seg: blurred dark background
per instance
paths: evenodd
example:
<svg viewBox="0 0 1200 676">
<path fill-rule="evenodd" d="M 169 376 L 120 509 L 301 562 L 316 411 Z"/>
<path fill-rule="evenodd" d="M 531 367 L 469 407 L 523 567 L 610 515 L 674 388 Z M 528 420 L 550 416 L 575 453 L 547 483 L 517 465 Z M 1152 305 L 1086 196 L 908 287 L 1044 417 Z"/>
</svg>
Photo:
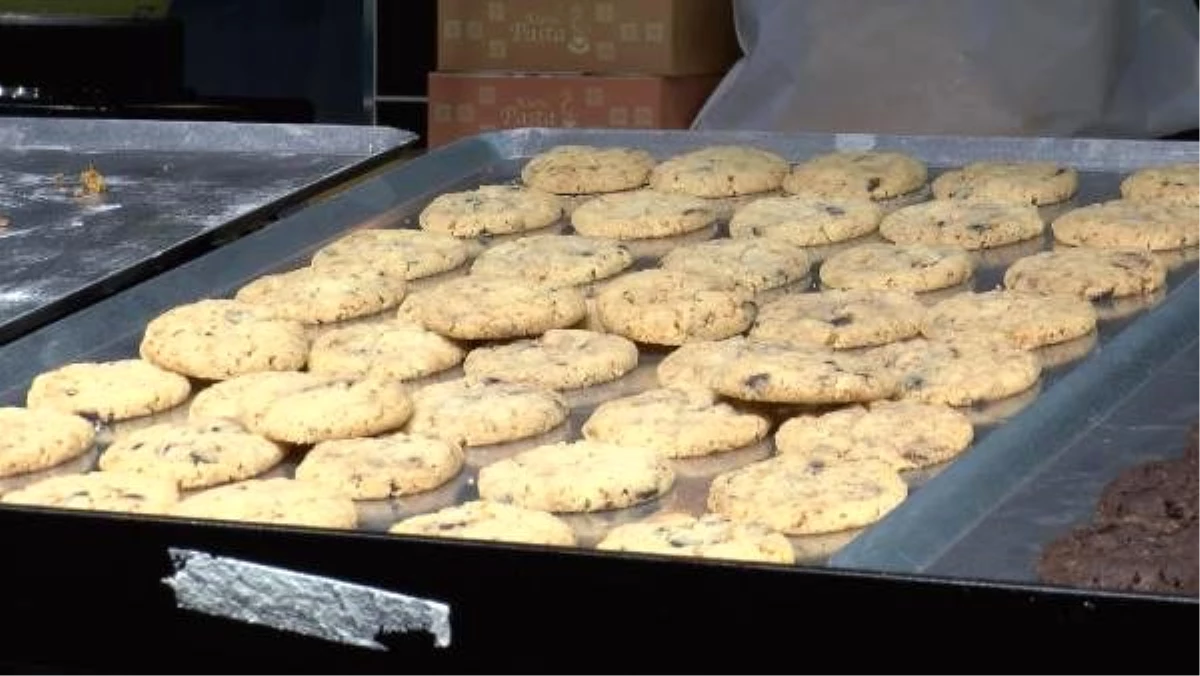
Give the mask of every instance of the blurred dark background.
<svg viewBox="0 0 1200 676">
<path fill-rule="evenodd" d="M 435 60 L 436 0 L 174 0 L 170 2 L 0 2 L 0 114 L 366 124 L 372 122 L 416 130 L 424 130 L 426 77 Z M 109 8 L 129 4 L 133 10 Z"/>
</svg>

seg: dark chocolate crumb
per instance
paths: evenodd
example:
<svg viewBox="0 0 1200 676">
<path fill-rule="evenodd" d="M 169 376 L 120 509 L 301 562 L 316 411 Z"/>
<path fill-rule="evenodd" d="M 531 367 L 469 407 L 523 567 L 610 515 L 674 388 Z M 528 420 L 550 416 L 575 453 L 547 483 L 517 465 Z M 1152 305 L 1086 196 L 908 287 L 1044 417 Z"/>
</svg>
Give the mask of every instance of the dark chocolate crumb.
<svg viewBox="0 0 1200 676">
<path fill-rule="evenodd" d="M 657 496 L 658 492 L 657 488 L 648 488 L 637 492 L 634 497 L 639 500 L 648 500 L 653 498 Z"/>
<path fill-rule="evenodd" d="M 758 389 L 767 384 L 770 380 L 770 375 L 766 373 L 758 373 L 747 377 L 744 381 L 745 386 L 751 389 Z"/>
</svg>

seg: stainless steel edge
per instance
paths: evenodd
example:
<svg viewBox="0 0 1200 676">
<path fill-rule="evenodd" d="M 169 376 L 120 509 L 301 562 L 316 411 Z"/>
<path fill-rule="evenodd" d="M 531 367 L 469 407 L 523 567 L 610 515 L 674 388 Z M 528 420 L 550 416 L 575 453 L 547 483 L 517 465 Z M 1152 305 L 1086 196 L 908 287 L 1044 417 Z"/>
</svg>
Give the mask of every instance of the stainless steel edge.
<svg viewBox="0 0 1200 676">
<path fill-rule="evenodd" d="M 831 150 L 892 149 L 911 152 L 933 166 L 957 165 L 966 157 L 984 159 L 1042 161 L 1068 160 L 1075 168 L 1086 171 L 1126 171 L 1156 163 L 1175 162 L 1195 162 L 1200 155 L 1200 144 L 1193 142 L 1138 140 L 1037 138 L 1013 137 L 958 137 L 954 136 L 799 133 L 744 131 L 724 131 L 573 129 L 530 128 L 486 133 L 458 141 L 462 143 L 483 142 L 493 146 L 505 157 L 525 157 L 558 144 L 632 145 L 645 149 L 660 158 L 695 149 L 701 144 L 750 144 L 775 151 L 792 160 Z"/>
<path fill-rule="evenodd" d="M 343 125 L 137 120 L 28 118 L 4 118 L 0 128 L 0 148 L 11 150 L 48 150 L 100 152 L 133 151 L 193 152 L 200 153 L 243 152 L 247 153 L 280 152 L 307 154 L 369 156 L 412 143 L 417 137 L 415 133 L 388 127 Z"/>
</svg>

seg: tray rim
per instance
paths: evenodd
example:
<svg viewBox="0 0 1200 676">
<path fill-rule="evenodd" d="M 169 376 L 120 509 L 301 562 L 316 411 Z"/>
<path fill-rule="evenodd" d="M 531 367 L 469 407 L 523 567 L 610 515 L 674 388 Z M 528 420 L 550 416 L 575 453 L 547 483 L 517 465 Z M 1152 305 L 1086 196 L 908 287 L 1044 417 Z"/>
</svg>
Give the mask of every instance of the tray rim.
<svg viewBox="0 0 1200 676">
<path fill-rule="evenodd" d="M 108 118 L 56 118 L 11 116 L 0 118 L 0 146 L 6 150 L 59 150 L 68 152 L 157 151 L 208 153 L 257 152 L 286 152 L 334 156 L 369 156 L 411 144 L 420 138 L 415 132 L 382 125 L 358 125 L 315 123 L 287 123 L 122 119 Z M 88 134 L 90 146 L 84 150 L 67 142 Z M 48 141 L 30 143 L 25 139 L 35 131 L 48 137 Z M 304 132 L 317 132 L 326 147 L 315 145 Z M 127 139 L 117 140 L 113 138 L 116 131 L 129 135 Z M 226 142 L 213 144 L 213 137 Z M 235 142 L 232 137 L 243 133 Z M 304 146 L 295 145 L 303 140 Z"/>
</svg>

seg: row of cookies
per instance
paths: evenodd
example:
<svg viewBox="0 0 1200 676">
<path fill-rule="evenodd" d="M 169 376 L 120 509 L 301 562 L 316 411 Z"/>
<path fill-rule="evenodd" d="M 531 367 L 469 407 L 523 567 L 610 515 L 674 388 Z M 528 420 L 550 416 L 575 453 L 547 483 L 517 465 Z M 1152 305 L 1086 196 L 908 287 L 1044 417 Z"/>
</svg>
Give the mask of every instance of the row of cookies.
<svg viewBox="0 0 1200 676">
<path fill-rule="evenodd" d="M 349 528 L 356 523 L 350 500 L 413 493 L 435 487 L 462 468 L 462 454 L 457 445 L 420 435 L 390 434 L 372 438 L 320 442 L 307 452 L 295 471 L 295 478 L 250 479 L 281 460 L 281 445 L 248 433 L 234 419 L 261 424 L 273 411 L 315 403 L 319 389 L 292 390 L 269 405 L 259 407 L 266 392 L 320 379 L 295 372 L 261 373 L 238 376 L 202 391 L 190 406 L 191 425 L 157 425 L 136 431 L 105 450 L 97 473 L 48 479 L 4 495 L 7 503 L 32 504 Z M 509 461 L 490 464 L 479 475 L 479 493 L 490 500 L 451 510 L 464 537 L 480 537 L 473 529 L 498 529 L 495 538 L 561 544 L 568 527 L 544 537 L 526 532 L 524 522 L 562 524 L 541 511 L 494 504 L 518 502 L 559 512 L 614 509 L 652 499 L 669 489 L 674 475 L 657 453 L 644 449 L 583 442 L 566 446 L 546 446 Z M 462 415 L 448 416 L 453 427 L 489 430 L 489 423 L 512 426 L 513 418 L 528 418 L 530 412 L 524 405 L 537 390 L 503 383 L 479 383 L 470 400 L 486 404 L 484 420 Z M 40 429 L 62 414 L 44 408 L 3 410 L 18 423 Z M 706 520 L 703 527 L 736 533 L 738 538 L 770 535 L 758 528 Z M 518 410 L 498 413 L 491 404 L 500 400 L 479 389 L 509 391 Z M 465 441 L 487 442 L 533 431 L 492 429 Z M 751 436 L 762 436 L 767 422 L 753 417 Z M 181 493 L 223 483 L 227 485 L 196 493 L 178 502 Z M 74 418 L 81 438 L 91 431 L 85 420 Z M 415 525 L 449 517 L 441 515 L 418 518 Z M 347 411 L 356 413 L 359 402 L 341 401 Z M 133 362 L 108 364 L 109 371 L 124 369 Z M 465 519 L 463 510 L 483 510 L 484 514 Z M 416 526 L 405 521 L 395 532 L 409 532 Z M 566 407 L 546 392 L 561 413 Z M 697 436 L 699 442 L 710 446 L 713 440 Z M 435 409 L 453 408 L 461 399 Z"/>
<path fill-rule="evenodd" d="M 1045 162 L 978 162 L 939 175 L 930 186 L 934 202 L 897 208 L 903 213 L 884 215 L 897 206 L 896 195 L 920 198 L 928 173 L 924 164 L 907 154 L 883 151 L 841 152 L 820 155 L 798 164 L 784 180 L 787 163 L 772 152 L 748 146 L 715 146 L 680 155 L 656 165 L 647 153 L 636 148 L 556 147 L 531 159 L 522 172 L 523 185 L 492 186 L 439 196 L 420 213 L 421 228 L 464 236 L 507 233 L 548 227 L 575 203 L 570 225 L 581 234 L 639 242 L 691 232 L 702 232 L 723 216 L 731 198 L 738 206 L 729 222 L 732 237 L 774 237 L 807 247 L 857 238 L 875 232 L 897 243 L 955 244 L 970 249 L 992 248 L 1041 236 L 1044 225 L 1034 205 L 1054 204 L 1070 198 L 1079 187 L 1075 170 Z M 1196 167 L 1182 164 L 1138 170 L 1123 181 L 1119 200 L 1089 206 L 1051 225 L 1056 237 L 1067 244 L 1169 249 L 1195 245 Z M 772 196 L 782 185 L 791 196 Z M 555 203 L 554 195 L 570 199 Z"/>
<path fill-rule="evenodd" d="M 896 151 L 849 151 L 825 153 L 792 164 L 773 151 L 748 145 L 715 145 L 682 153 L 658 163 L 645 149 L 570 145 L 553 147 L 533 157 L 520 171 L 523 184 L 546 193 L 565 195 L 600 194 L 634 190 L 648 186 L 652 190 L 709 198 L 730 197 L 781 190 L 789 194 L 881 200 L 886 200 L 912 193 L 927 185 L 928 167 L 912 155 Z M 1052 204 L 1070 198 L 1078 188 L 1078 174 L 1074 169 L 1047 162 L 979 161 L 942 174 L 929 185 L 934 197 L 1040 205 Z M 1121 196 L 1132 200 L 1200 206 L 1195 165 L 1176 164 L 1142 170 L 1126 178 L 1120 186 Z"/>
</svg>

